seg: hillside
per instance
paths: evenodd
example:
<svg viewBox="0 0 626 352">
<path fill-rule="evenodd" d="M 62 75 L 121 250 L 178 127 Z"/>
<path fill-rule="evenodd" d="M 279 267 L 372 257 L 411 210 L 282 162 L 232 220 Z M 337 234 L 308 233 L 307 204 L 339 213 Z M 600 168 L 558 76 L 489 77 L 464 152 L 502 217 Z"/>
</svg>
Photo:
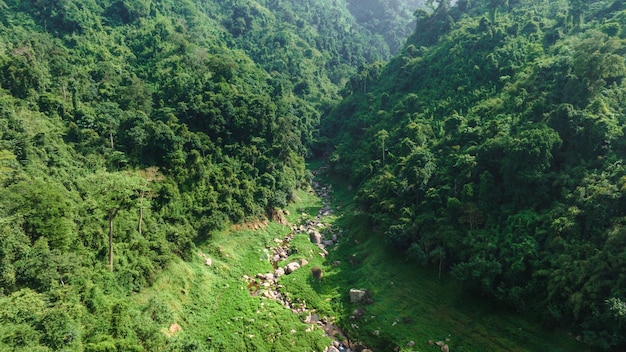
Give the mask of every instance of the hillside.
<svg viewBox="0 0 626 352">
<path fill-rule="evenodd" d="M 167 305 L 160 301 L 129 306 L 129 298 L 155 283 L 161 272 L 180 260 L 195 259 L 197 245 L 212 241 L 215 233 L 235 223 L 263 221 L 287 205 L 311 178 L 303 162 L 316 135 L 320 114 L 338 100 L 337 92 L 359 64 L 373 62 L 389 51 L 382 40 L 372 40 L 362 32 L 344 2 L 315 1 L 292 3 L 283 1 L 207 1 L 94 0 L 74 1 L 0 0 L 0 323 L 0 350 L 44 351 L 61 349 L 82 351 L 181 350 L 186 343 L 167 340 L 160 330 L 169 315 Z"/>
<path fill-rule="evenodd" d="M 624 220 L 625 216 L 624 117 L 626 33 L 626 15 L 624 1 L 560 1 L 458 2 L 454 5 L 442 1 L 433 13 L 417 11 L 417 28 L 400 54 L 382 68 L 374 66 L 363 68 L 344 92 L 345 98 L 322 122 L 322 133 L 333 142 L 318 147 L 329 155 L 333 172 L 350 180 L 357 193 L 356 202 L 372 227 L 377 243 L 389 245 L 417 266 L 432 267 L 465 283 L 466 290 L 533 317 L 547 328 L 563 327 L 601 350 L 623 350 L 626 288 Z"/>
<path fill-rule="evenodd" d="M 625 6 L 623 1 L 471 1 L 226 0 L 0 0 L 0 351 L 207 351 L 322 350 L 340 341 L 377 350 L 440 348 L 426 344 L 427 339 L 442 339 L 458 350 L 572 351 L 587 345 L 607 351 L 624 349 L 626 302 L 624 235 L 626 170 L 622 165 L 624 145 Z M 312 157 L 327 157 L 341 200 L 313 191 Z M 376 301 L 363 311 L 347 298 L 352 287 L 368 289 Z M 310 241 L 317 232 L 344 236 L 324 250 Z M 296 262 L 304 268 L 280 279 L 267 275 Z M 398 282 L 385 285 L 389 271 Z M 444 312 L 434 322 L 432 307 Z"/>
</svg>

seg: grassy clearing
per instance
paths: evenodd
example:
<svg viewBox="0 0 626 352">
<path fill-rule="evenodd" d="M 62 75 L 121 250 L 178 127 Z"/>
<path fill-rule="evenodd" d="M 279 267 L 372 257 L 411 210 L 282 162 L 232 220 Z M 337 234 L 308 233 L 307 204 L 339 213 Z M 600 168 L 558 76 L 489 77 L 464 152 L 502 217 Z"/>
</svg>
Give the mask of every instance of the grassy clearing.
<svg viewBox="0 0 626 352">
<path fill-rule="evenodd" d="M 354 211 L 351 191 L 336 187 L 333 197 L 336 212 L 324 220 L 332 226 L 345 229 L 340 245 L 329 249 L 329 256 L 324 258 L 317 247 L 309 242 L 308 235 L 296 235 L 292 242 L 293 253 L 289 260 L 307 259 L 309 264 L 289 275 L 281 277 L 282 292 L 296 302 L 306 305 L 321 317 L 331 317 L 345 327 L 349 336 L 379 351 L 391 351 L 398 345 L 405 351 L 439 351 L 438 346 L 428 346 L 427 341 L 449 340 L 450 351 L 509 351 L 514 352 L 549 351 L 585 351 L 584 347 L 565 334 L 545 332 L 540 327 L 477 298 L 467 295 L 460 284 L 445 276 L 439 278 L 436 269 L 418 267 L 406 261 L 403 256 L 386 249 L 381 240 Z M 161 322 L 162 333 L 170 342 L 171 350 L 202 351 L 323 351 L 330 341 L 319 328 L 309 330 L 310 326 L 301 322 L 301 317 L 274 301 L 250 295 L 244 275 L 253 276 L 274 271 L 265 249 L 276 245 L 275 239 L 282 239 L 291 231 L 287 226 L 271 223 L 262 230 L 223 231 L 215 234 L 209 242 L 199 246 L 198 250 L 213 261 L 211 266 L 206 265 L 202 256 L 198 255 L 191 262 L 177 261 L 169 266 L 152 287 L 133 297 L 134 305 L 141 307 L 160 306 L 152 314 L 153 319 Z M 314 218 L 323 201 L 309 192 L 302 191 L 297 194 L 297 202 L 289 206 L 287 220 L 293 225 L 303 217 Z M 349 302 L 348 292 L 351 287 L 373 291 L 374 303 L 365 307 L 367 312 L 360 320 L 352 320 L 348 318 L 358 306 Z M 310 270 L 313 266 L 321 268 L 324 274 L 322 280 L 313 279 Z M 177 323 L 183 330 L 176 332 L 168 331 L 172 323 Z M 416 342 L 413 348 L 405 347 L 410 340 Z"/>
<path fill-rule="evenodd" d="M 307 331 L 311 327 L 301 322 L 300 317 L 276 302 L 250 294 L 244 275 L 252 277 L 259 273 L 273 273 L 266 249 L 277 244 L 275 239 L 282 239 L 291 231 L 288 227 L 275 223 L 271 223 L 262 230 L 223 231 L 215 234 L 209 242 L 198 247 L 198 255 L 190 262 L 179 260 L 171 264 L 160 276 L 154 285 L 134 298 L 135 306 L 144 307 L 156 300 L 165 303 L 169 318 L 162 323 L 163 332 L 170 340 L 172 348 L 193 351 L 321 351 L 331 343 L 320 328 Z M 315 294 L 306 294 L 306 288 L 310 283 L 310 266 L 320 263 L 314 246 L 302 235 L 293 240 L 297 252 L 290 258 L 310 257 L 312 264 L 281 279 L 301 287 L 302 294 L 292 299 L 313 302 L 317 305 L 322 303 Z M 321 204 L 319 199 L 303 191 L 298 194 L 299 201 L 289 208 L 288 222 L 296 222 L 302 212 L 313 213 Z M 168 329 L 174 322 L 182 328 L 177 332 L 172 332 Z M 211 259 L 212 265 L 206 266 L 204 256 Z"/>
</svg>

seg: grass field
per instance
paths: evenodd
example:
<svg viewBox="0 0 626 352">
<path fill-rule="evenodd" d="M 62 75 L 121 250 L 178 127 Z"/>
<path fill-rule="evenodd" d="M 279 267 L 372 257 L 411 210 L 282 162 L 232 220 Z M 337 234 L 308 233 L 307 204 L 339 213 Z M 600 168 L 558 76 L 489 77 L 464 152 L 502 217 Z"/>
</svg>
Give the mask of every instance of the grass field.
<svg viewBox="0 0 626 352">
<path fill-rule="evenodd" d="M 460 284 L 444 275 L 439 279 L 437 269 L 421 268 L 405 260 L 403 256 L 388 250 L 378 237 L 354 211 L 349 190 L 336 186 L 333 196 L 334 213 L 323 220 L 334 227 L 344 229 L 340 244 L 329 249 L 328 257 L 320 257 L 318 248 L 310 242 L 307 235 L 297 235 L 292 242 L 293 253 L 287 262 L 305 257 L 310 263 L 291 274 L 280 278 L 281 291 L 294 301 L 306 306 L 311 312 L 335 321 L 344 326 L 350 338 L 362 342 L 376 351 L 391 351 L 398 347 L 403 351 L 439 351 L 439 346 L 429 346 L 428 340 L 446 341 L 452 351 L 513 351 L 517 352 L 558 351 L 568 352 L 585 351 L 585 347 L 564 333 L 543 331 L 541 327 L 486 301 L 467 295 Z M 162 316 L 163 333 L 177 349 L 188 351 L 321 351 L 332 342 L 322 330 L 302 322 L 300 316 L 275 301 L 251 295 L 244 276 L 253 277 L 258 273 L 274 272 L 266 251 L 291 231 L 289 227 L 271 222 L 261 230 L 229 230 L 214 234 L 207 243 L 199 245 L 195 259 L 189 262 L 179 260 L 169 266 L 152 287 L 135 296 L 133 300 L 136 306 L 156 306 L 155 313 Z M 297 223 L 304 216 L 312 219 L 322 205 L 322 200 L 309 192 L 299 191 L 297 201 L 289 206 L 287 218 L 290 224 Z M 372 291 L 374 303 L 366 306 L 366 314 L 356 321 L 348 318 L 358 306 L 349 302 L 348 293 L 350 288 L 366 289 Z M 319 281 L 311 276 L 310 268 L 315 266 L 322 268 L 325 276 Z M 205 258 L 211 258 L 211 266 L 205 265 Z M 413 340 L 414 346 L 406 347 Z"/>
</svg>

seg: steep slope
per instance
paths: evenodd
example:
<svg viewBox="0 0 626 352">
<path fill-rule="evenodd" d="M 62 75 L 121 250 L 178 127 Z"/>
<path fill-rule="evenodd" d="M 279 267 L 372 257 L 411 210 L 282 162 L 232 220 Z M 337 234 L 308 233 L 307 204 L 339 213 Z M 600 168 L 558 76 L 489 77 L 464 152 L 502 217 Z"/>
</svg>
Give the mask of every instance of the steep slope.
<svg viewBox="0 0 626 352">
<path fill-rule="evenodd" d="M 267 210 L 285 205 L 294 190 L 306 183 L 302 145 L 283 95 L 275 95 L 269 75 L 241 53 L 225 48 L 210 30 L 189 23 L 206 19 L 196 10 L 177 2 L 177 9 L 158 8 L 155 14 L 126 7 L 123 3 L 90 7 L 93 3 L 59 2 L 55 4 L 16 2 L 3 15 L 0 44 L 0 149 L 1 161 L 0 214 L 1 350 L 63 350 L 175 350 L 183 348 L 160 332 L 165 307 L 160 301 L 137 307 L 129 304 L 128 297 L 153 283 L 159 272 L 177 257 L 190 258 L 194 253 L 195 242 L 208 238 L 213 231 L 234 222 L 264 217 Z M 155 311 L 144 316 L 143 309 Z"/>
<path fill-rule="evenodd" d="M 625 42 L 624 1 L 583 3 L 561 1 L 548 4 L 540 1 L 482 2 L 441 3 L 433 13 L 418 12 L 417 28 L 400 55 L 384 67 L 367 66 L 352 79 L 344 101 L 323 121 L 322 130 L 333 142 L 327 150 L 335 172 L 349 178 L 358 191 L 357 201 L 378 234 L 380 240 L 402 252 L 417 265 L 431 265 L 441 272 L 448 270 L 474 292 L 536 316 L 546 327 L 565 326 L 590 344 L 605 350 L 624 347 L 624 302 L 626 298 L 624 237 L 624 146 Z"/>
<path fill-rule="evenodd" d="M 170 264 L 195 258 L 196 245 L 211 239 L 214 233 L 232 223 L 261 221 L 286 205 L 310 178 L 303 161 L 315 138 L 319 116 L 339 99 L 337 93 L 359 64 L 372 62 L 385 55 L 385 43 L 362 32 L 343 1 L 311 1 L 294 3 L 283 1 L 101 0 L 68 1 L 0 0 L 0 323 L 0 349 L 32 351 L 59 350 L 192 350 L 196 340 L 170 339 L 161 330 L 172 314 L 169 303 L 158 300 L 132 305 L 128 299 L 150 285 Z"/>
</svg>

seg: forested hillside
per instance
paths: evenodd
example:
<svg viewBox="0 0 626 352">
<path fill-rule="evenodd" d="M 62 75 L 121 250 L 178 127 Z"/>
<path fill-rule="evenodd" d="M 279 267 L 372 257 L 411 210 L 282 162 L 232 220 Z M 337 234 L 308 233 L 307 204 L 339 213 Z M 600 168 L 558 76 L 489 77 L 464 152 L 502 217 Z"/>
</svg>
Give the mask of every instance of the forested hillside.
<svg viewBox="0 0 626 352">
<path fill-rule="evenodd" d="M 86 0 L 82 1 L 0 0 L 0 323 L 0 349 L 32 351 L 61 350 L 118 351 L 143 350 L 192 350 L 189 344 L 165 339 L 160 327 L 167 322 L 168 307 L 160 301 L 151 301 L 140 307 L 129 306 L 128 297 L 153 283 L 158 274 L 176 257 L 191 259 L 196 245 L 211 240 L 212 233 L 231 224 L 264 219 L 291 201 L 295 191 L 309 183 L 304 161 L 315 138 L 321 114 L 339 101 L 338 92 L 358 67 L 389 56 L 389 46 L 381 38 L 370 35 L 354 18 L 343 1 L 296 1 Z"/>
<path fill-rule="evenodd" d="M 322 134 L 332 141 L 318 147 L 329 154 L 333 171 L 349 179 L 358 192 L 356 200 L 383 242 L 396 248 L 417 266 L 433 266 L 442 276 L 448 272 L 475 293 L 537 318 L 547 328 L 566 328 L 581 339 L 602 350 L 626 348 L 626 179 L 624 126 L 626 109 L 626 4 L 622 1 L 510 1 L 441 1 L 433 12 L 417 11 L 417 28 L 402 51 L 384 67 L 363 67 L 346 88 L 344 101 L 322 120 Z"/>
</svg>

